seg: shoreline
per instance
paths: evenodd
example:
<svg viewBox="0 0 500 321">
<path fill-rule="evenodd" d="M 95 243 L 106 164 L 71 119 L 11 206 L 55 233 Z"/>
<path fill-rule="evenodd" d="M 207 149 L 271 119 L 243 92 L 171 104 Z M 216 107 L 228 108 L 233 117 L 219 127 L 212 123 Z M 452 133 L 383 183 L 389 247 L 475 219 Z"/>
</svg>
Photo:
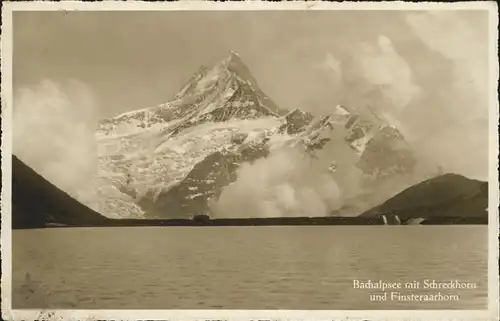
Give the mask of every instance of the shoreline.
<svg viewBox="0 0 500 321">
<path fill-rule="evenodd" d="M 56 228 L 79 227 L 200 227 L 263 226 L 371 226 L 375 225 L 382 226 L 427 225 L 488 225 L 488 217 L 436 217 L 424 218 L 417 224 L 411 224 L 411 220 L 405 221 L 400 224 L 384 224 L 383 218 L 377 217 L 294 217 L 272 218 L 237 218 L 215 219 L 201 218 L 197 217 L 194 219 L 107 219 L 100 222 L 96 222 L 85 224 L 73 222 L 63 223 L 47 223 L 43 225 L 31 226 L 14 227 L 11 229 Z"/>
</svg>

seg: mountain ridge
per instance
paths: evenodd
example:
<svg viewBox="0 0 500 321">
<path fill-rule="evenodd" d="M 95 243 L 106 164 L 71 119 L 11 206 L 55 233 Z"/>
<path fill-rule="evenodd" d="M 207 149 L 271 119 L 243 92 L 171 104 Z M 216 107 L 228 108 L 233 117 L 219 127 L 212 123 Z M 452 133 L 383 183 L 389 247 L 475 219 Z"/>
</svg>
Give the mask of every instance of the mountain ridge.
<svg viewBox="0 0 500 321">
<path fill-rule="evenodd" d="M 237 159 L 239 164 L 266 157 L 260 146 L 272 153 L 283 148 L 297 148 L 317 158 L 332 158 L 328 151 L 334 155 L 347 153 L 343 160 L 334 157 L 325 165 L 332 174 L 337 176 L 356 167 L 363 172 L 363 185 L 374 186 L 381 180 L 389 180 L 396 176 L 413 172 L 417 161 L 414 152 L 401 133 L 368 106 L 355 109 L 336 104 L 327 115 L 315 116 L 305 111 L 280 109 L 259 87 L 257 81 L 239 55 L 232 51 L 228 57 L 208 67 L 202 66 L 181 88 L 172 101 L 153 107 L 128 112 L 102 121 L 96 135 L 99 145 L 99 160 L 100 176 L 95 185 L 101 204 L 93 207 L 111 217 L 147 217 L 153 207 L 156 213 L 164 213 L 167 209 L 159 209 L 155 204 L 159 198 L 174 199 L 169 193 L 184 191 L 181 199 L 195 199 L 193 180 L 204 186 L 202 175 L 214 176 L 218 170 L 209 163 L 223 155 L 229 159 Z M 238 165 L 224 175 L 230 179 L 220 179 L 207 194 L 216 197 L 225 186 L 232 184 L 237 177 Z M 201 210 L 200 206 L 188 201 L 180 216 L 193 215 L 193 209 Z M 202 203 L 205 207 L 214 200 L 205 199 Z M 208 171 L 198 171 L 206 167 Z"/>
<path fill-rule="evenodd" d="M 445 224 L 488 224 L 488 212 L 480 209 L 488 204 L 487 195 L 488 183 L 476 180 L 472 180 L 456 174 L 447 174 L 430 179 L 407 188 L 411 190 L 422 184 L 427 193 L 433 193 L 432 184 L 436 182 L 456 185 L 457 180 L 465 183 L 460 188 L 456 188 L 457 193 L 451 193 L 450 198 L 442 201 L 439 196 L 437 204 L 431 202 L 431 206 L 422 206 L 410 209 L 415 215 L 405 215 L 405 211 L 367 213 L 354 217 L 286 217 L 254 218 L 224 219 L 211 219 L 199 216 L 192 219 L 108 219 L 83 205 L 58 188 L 33 170 L 12 154 L 12 229 L 19 229 L 58 227 L 106 227 L 133 226 L 233 226 L 300 225 L 382 225 L 386 221 L 394 223 L 393 215 L 400 215 L 402 224 L 440 225 Z M 462 210 L 462 216 L 456 212 L 445 211 L 450 208 Z M 387 215 L 387 220 L 382 219 L 381 215 Z"/>
<path fill-rule="evenodd" d="M 49 224 L 61 224 L 71 226 L 98 226 L 104 224 L 108 219 L 84 205 L 80 203 L 51 183 L 41 175 L 37 173 L 16 156 L 12 154 L 12 228 L 36 228 L 45 227 Z"/>
<path fill-rule="evenodd" d="M 425 180 L 409 187 L 375 207 L 361 214 L 360 217 L 370 217 L 384 215 L 398 215 L 402 221 L 406 221 L 418 219 L 430 219 L 436 217 L 488 217 L 488 182 L 466 178 L 461 175 L 448 173 Z"/>
<path fill-rule="evenodd" d="M 172 100 L 155 106 L 126 112 L 119 115 L 102 120 L 97 133 L 98 137 L 104 137 L 113 131 L 115 123 L 131 120 L 128 118 L 134 118 L 139 121 L 135 126 L 143 129 L 150 128 L 156 124 L 164 124 L 178 120 L 179 124 L 168 130 L 177 133 L 181 130 L 194 124 L 193 117 L 198 116 L 197 121 L 201 122 L 209 120 L 222 121 L 227 120 L 229 116 L 241 114 L 243 108 L 250 107 L 250 114 L 253 110 L 256 115 L 243 115 L 247 118 L 263 115 L 281 116 L 287 112 L 282 110 L 258 87 L 257 82 L 246 65 L 236 53 L 231 52 L 229 56 L 209 67 L 201 66 L 182 87 Z M 225 109 L 235 109 L 229 114 L 220 111 Z M 169 135 L 168 131 L 162 133 Z"/>
</svg>

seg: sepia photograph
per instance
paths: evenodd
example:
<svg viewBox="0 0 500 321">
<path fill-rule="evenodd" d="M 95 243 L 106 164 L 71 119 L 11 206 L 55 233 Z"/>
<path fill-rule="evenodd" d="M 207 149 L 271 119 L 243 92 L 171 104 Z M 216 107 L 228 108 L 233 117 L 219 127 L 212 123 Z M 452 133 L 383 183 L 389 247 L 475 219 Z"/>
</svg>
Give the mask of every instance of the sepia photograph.
<svg viewBox="0 0 500 321">
<path fill-rule="evenodd" d="M 464 8 L 458 3 L 438 6 L 409 4 L 369 6 L 369 2 L 338 4 L 306 3 L 215 3 L 196 1 L 164 4 L 100 3 L 48 3 L 9 5 L 2 10 L 2 309 L 3 318 L 16 319 L 15 311 L 53 311 L 92 310 L 83 316 L 99 316 L 98 311 L 115 310 L 167 311 L 211 311 L 204 316 L 233 311 L 293 311 L 346 311 L 340 317 L 356 311 L 401 312 L 450 311 L 442 316 L 459 316 L 461 311 L 475 310 L 488 321 L 498 314 L 498 103 L 497 8 L 493 2 L 480 2 Z"/>
</svg>

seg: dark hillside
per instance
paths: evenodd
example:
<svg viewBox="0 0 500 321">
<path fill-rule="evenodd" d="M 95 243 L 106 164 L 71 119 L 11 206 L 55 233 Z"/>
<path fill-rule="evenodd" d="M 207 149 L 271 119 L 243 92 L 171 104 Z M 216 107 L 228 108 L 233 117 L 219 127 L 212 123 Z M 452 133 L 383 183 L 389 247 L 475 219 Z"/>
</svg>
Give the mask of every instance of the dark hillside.
<svg viewBox="0 0 500 321">
<path fill-rule="evenodd" d="M 20 159 L 13 155 L 12 158 L 12 220 L 13 228 L 31 228 L 44 227 L 48 224 L 59 224 L 73 226 L 90 226 L 101 225 L 109 220 L 101 215 L 80 203 L 52 184 L 21 161 Z"/>
<path fill-rule="evenodd" d="M 381 204 L 361 214 L 361 216 L 375 216 L 397 214 L 402 221 L 416 218 L 447 217 L 476 218 L 482 218 L 487 217 L 488 197 L 488 183 L 471 179 L 455 174 L 446 174 L 422 182 L 410 187 Z"/>
</svg>

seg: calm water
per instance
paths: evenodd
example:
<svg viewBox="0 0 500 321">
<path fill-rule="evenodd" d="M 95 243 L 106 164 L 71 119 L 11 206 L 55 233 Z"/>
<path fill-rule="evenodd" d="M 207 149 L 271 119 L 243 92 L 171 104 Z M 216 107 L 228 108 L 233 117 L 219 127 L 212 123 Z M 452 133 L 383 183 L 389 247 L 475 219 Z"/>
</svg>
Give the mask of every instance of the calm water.
<svg viewBox="0 0 500 321">
<path fill-rule="evenodd" d="M 13 230 L 13 308 L 132 309 L 210 309 L 216 308 L 239 309 L 485 309 L 487 301 L 487 226 L 385 226 L 363 227 L 345 226 L 291 227 L 257 227 L 91 228 L 32 230 Z M 354 279 L 375 281 L 404 282 L 425 280 L 475 282 L 479 288 L 462 290 L 399 290 L 410 293 L 424 292 L 460 295 L 460 301 L 409 302 L 385 301 L 371 301 L 368 294 L 380 292 L 352 288 Z"/>
</svg>

